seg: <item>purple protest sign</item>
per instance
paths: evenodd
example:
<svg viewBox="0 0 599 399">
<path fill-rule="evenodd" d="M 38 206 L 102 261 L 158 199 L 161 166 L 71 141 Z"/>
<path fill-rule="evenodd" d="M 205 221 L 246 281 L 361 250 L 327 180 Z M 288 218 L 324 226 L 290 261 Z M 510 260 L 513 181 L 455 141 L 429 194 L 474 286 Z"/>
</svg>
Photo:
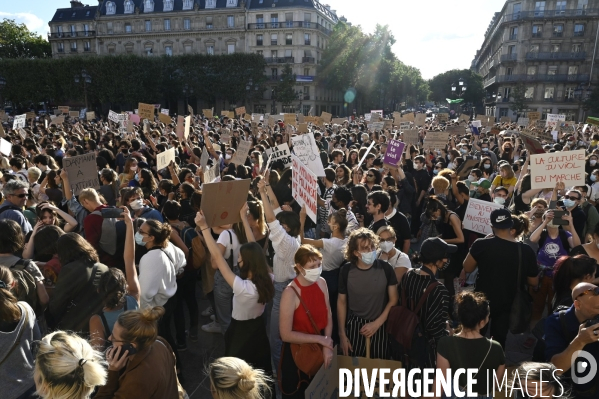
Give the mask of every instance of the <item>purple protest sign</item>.
<svg viewBox="0 0 599 399">
<path fill-rule="evenodd" d="M 387 149 L 383 159 L 383 163 L 390 166 L 394 168 L 398 166 L 405 148 L 405 143 L 394 139 L 388 141 Z"/>
</svg>

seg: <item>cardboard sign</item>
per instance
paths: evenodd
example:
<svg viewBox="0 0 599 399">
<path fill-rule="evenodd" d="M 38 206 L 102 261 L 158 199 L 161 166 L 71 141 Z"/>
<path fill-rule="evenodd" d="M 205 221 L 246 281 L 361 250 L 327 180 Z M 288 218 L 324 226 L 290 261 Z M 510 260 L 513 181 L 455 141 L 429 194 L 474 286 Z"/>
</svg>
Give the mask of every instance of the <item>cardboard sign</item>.
<svg viewBox="0 0 599 399">
<path fill-rule="evenodd" d="M 87 121 L 90 121 L 96 118 L 95 113 L 96 112 L 92 111 L 90 112 L 86 112 L 86 117 Z"/>
<path fill-rule="evenodd" d="M 13 130 L 15 130 L 19 128 L 22 128 L 26 126 L 26 114 L 22 114 L 22 115 L 15 116 L 13 123 Z"/>
<path fill-rule="evenodd" d="M 317 178 L 307 166 L 296 156 L 292 154 L 292 168 L 293 172 L 292 177 L 292 196 L 300 206 L 305 206 L 307 215 L 316 223 L 317 221 L 316 215 L 317 209 L 317 189 L 318 185 Z"/>
<path fill-rule="evenodd" d="M 313 174 L 319 177 L 321 176 L 325 176 L 324 170 L 320 156 L 320 152 L 315 142 L 314 135 L 312 132 L 305 134 L 293 137 L 291 139 L 293 146 L 293 151 L 302 163 L 308 167 Z"/>
<path fill-rule="evenodd" d="M 384 123 L 383 129 L 388 130 L 392 129 L 393 127 L 393 121 L 389 119 L 385 119 L 383 123 Z"/>
<path fill-rule="evenodd" d="M 404 130 L 401 136 L 403 140 L 403 142 L 407 144 L 408 145 L 418 145 L 419 143 L 419 131 L 417 130 Z"/>
<path fill-rule="evenodd" d="M 139 103 L 138 104 L 138 114 L 141 119 L 147 119 L 150 121 L 154 121 L 154 114 L 155 106 L 151 104 Z"/>
<path fill-rule="evenodd" d="M 159 121 L 167 125 L 173 122 L 170 116 L 166 114 L 161 113 L 157 116 L 159 117 Z"/>
<path fill-rule="evenodd" d="M 296 115 L 294 114 L 285 114 L 284 117 L 284 121 L 285 125 L 296 125 Z"/>
<path fill-rule="evenodd" d="M 484 235 L 492 234 L 492 230 L 490 220 L 490 215 L 493 210 L 503 208 L 503 206 L 490 202 L 471 198 L 468 203 L 468 207 L 467 207 L 463 222 L 463 228 Z"/>
<path fill-rule="evenodd" d="M 400 122 L 414 122 L 415 120 L 414 114 L 411 112 L 409 112 L 401 117 Z M 423 113 L 422 115 L 424 115 Z"/>
<path fill-rule="evenodd" d="M 331 122 L 332 124 L 343 125 L 347 120 L 348 119 L 342 118 L 333 118 Z"/>
<path fill-rule="evenodd" d="M 424 126 L 426 122 L 426 115 L 422 113 L 418 114 L 417 114 L 415 118 L 414 123 L 417 126 Z"/>
<path fill-rule="evenodd" d="M 50 124 L 51 125 L 53 124 L 57 126 L 63 123 L 64 123 L 65 117 L 61 115 L 52 120 Z"/>
<path fill-rule="evenodd" d="M 477 167 L 480 161 L 476 159 L 466 159 L 459 167 L 456 172 L 457 176 L 458 176 L 458 180 L 466 180 L 470 174 L 471 170 Z"/>
<path fill-rule="evenodd" d="M 383 162 L 385 165 L 389 165 L 390 167 L 395 168 L 400 164 L 402 155 L 404 152 L 406 144 L 400 141 L 392 139 L 388 141 L 387 149 L 384 155 Z"/>
<path fill-rule="evenodd" d="M 128 116 L 129 120 L 139 125 L 141 120 L 139 115 L 133 113 L 129 113 Z"/>
<path fill-rule="evenodd" d="M 518 126 L 520 126 L 527 127 L 530 123 L 530 118 L 525 118 L 522 117 L 518 118 Z"/>
<path fill-rule="evenodd" d="M 332 114 L 326 112 L 322 112 L 320 117 L 321 117 L 323 121 L 327 123 L 331 122 L 332 118 Z"/>
<path fill-rule="evenodd" d="M 563 114 L 547 114 L 547 116 L 546 127 L 550 127 L 554 130 L 558 125 L 561 126 L 561 122 L 564 122 L 566 116 Z"/>
<path fill-rule="evenodd" d="M 252 113 L 251 116 L 252 120 L 258 122 L 262 121 L 264 117 L 264 115 L 262 114 Z"/>
<path fill-rule="evenodd" d="M 77 111 L 69 111 L 69 116 L 72 118 L 78 118 L 79 116 L 79 112 Z"/>
<path fill-rule="evenodd" d="M 373 114 L 378 114 L 381 119 L 383 118 L 383 110 L 371 110 L 370 113 Z"/>
<path fill-rule="evenodd" d="M 181 140 L 184 136 L 185 120 L 184 116 L 180 115 L 178 115 L 177 118 L 177 122 L 175 131 L 177 135 Z"/>
<path fill-rule="evenodd" d="M 209 227 L 220 226 L 240 222 L 240 211 L 243 205 L 246 203 L 251 181 L 249 178 L 242 180 L 237 180 L 214 183 L 205 183 L 202 187 L 203 194 L 201 207 Z"/>
<path fill-rule="evenodd" d="M 437 114 L 437 120 L 439 124 L 446 123 L 448 123 L 447 122 L 449 118 L 449 114 L 445 113 L 441 113 Z"/>
<path fill-rule="evenodd" d="M 446 132 L 451 135 L 463 135 L 465 132 L 464 126 L 448 126 L 445 131 Z"/>
<path fill-rule="evenodd" d="M 0 137 L 5 137 L 5 132 L 3 127 L 1 123 L 0 124 Z M 46 129 L 48 126 L 48 122 L 46 119 L 45 123 L 46 125 Z"/>
<path fill-rule="evenodd" d="M 29 111 L 31 112 L 26 112 L 26 118 L 27 120 L 31 119 L 35 119 L 36 115 L 35 112 L 33 112 Z"/>
<path fill-rule="evenodd" d="M 191 123 L 191 116 L 187 116 L 188 117 L 185 117 L 184 136 L 185 139 L 187 139 L 189 135 L 190 131 Z"/>
<path fill-rule="evenodd" d="M 481 116 L 480 119 L 483 126 L 490 127 L 494 126 L 495 122 L 495 117 L 493 116 Z"/>
<path fill-rule="evenodd" d="M 427 132 L 426 136 L 424 140 L 424 147 L 428 149 L 428 148 L 433 149 L 438 149 L 445 148 L 448 142 L 449 138 L 449 133 L 445 132 Z"/>
<path fill-rule="evenodd" d="M 70 107 L 68 106 L 59 106 L 57 107 L 60 114 L 68 114 L 69 112 Z"/>
<path fill-rule="evenodd" d="M 175 161 L 175 148 L 171 148 L 161 153 L 158 153 L 156 157 L 157 166 L 157 170 L 160 170 L 165 168 L 169 165 L 171 161 Z"/>
<path fill-rule="evenodd" d="M 27 133 L 24 129 L 20 128 L 19 127 L 18 132 L 21 137 L 23 141 L 27 138 Z"/>
<path fill-rule="evenodd" d="M 564 182 L 566 187 L 581 186 L 585 184 L 585 150 L 577 150 L 575 151 L 559 152 L 543 154 L 538 154 L 532 155 L 530 160 L 531 184 L 531 189 L 554 188 L 557 182 Z"/>
<path fill-rule="evenodd" d="M 300 133 L 307 133 L 308 131 L 308 124 L 306 123 L 299 123 L 297 127 L 297 132 Z"/>
<path fill-rule="evenodd" d="M 540 119 L 541 117 L 541 113 L 539 112 L 529 112 L 528 111 L 527 116 L 530 122 L 533 122 Z"/>
<path fill-rule="evenodd" d="M 506 116 L 502 116 L 501 118 L 500 116 L 500 123 L 510 123 L 512 122 L 510 117 Z"/>
<path fill-rule="evenodd" d="M 401 132 L 402 131 L 410 130 L 411 124 L 410 122 L 400 122 L 399 127 Z"/>
<path fill-rule="evenodd" d="M 243 106 L 241 107 L 235 108 L 235 113 L 238 117 L 243 116 L 246 112 L 245 106 Z"/>
<path fill-rule="evenodd" d="M 231 158 L 231 163 L 238 165 L 243 165 L 246 163 L 249 152 L 252 146 L 252 141 L 247 141 L 241 140 L 238 145 L 237 149 L 232 159 Z"/>
<path fill-rule="evenodd" d="M 292 166 L 291 157 L 291 153 L 289 147 L 287 143 L 283 143 L 273 148 L 266 149 L 265 152 L 270 158 L 269 162 L 272 164 L 274 162 L 280 160 L 284 163 L 286 169 Z"/>
<path fill-rule="evenodd" d="M 459 117 L 458 121 L 459 123 L 464 122 L 467 124 L 470 120 L 470 116 L 466 114 L 461 114 Z"/>
<path fill-rule="evenodd" d="M 63 166 L 68 174 L 71 188 L 74 192 L 74 195 L 78 195 L 84 188 L 94 188 L 98 189 L 100 186 L 98 175 L 96 160 L 96 156 L 94 152 L 73 157 L 63 158 Z"/>
<path fill-rule="evenodd" d="M 0 153 L 6 156 L 9 156 L 11 152 L 12 144 L 8 141 L 2 138 L 0 138 Z"/>
<path fill-rule="evenodd" d="M 212 109 L 203 109 L 202 112 L 205 118 L 212 119 L 213 117 L 213 113 Z"/>
</svg>

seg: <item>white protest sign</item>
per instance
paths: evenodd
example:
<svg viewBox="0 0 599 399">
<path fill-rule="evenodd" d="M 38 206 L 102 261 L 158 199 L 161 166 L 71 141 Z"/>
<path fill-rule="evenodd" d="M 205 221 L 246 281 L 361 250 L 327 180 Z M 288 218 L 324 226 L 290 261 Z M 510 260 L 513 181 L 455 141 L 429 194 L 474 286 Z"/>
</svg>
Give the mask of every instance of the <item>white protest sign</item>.
<svg viewBox="0 0 599 399">
<path fill-rule="evenodd" d="M 109 120 L 115 123 L 119 123 L 119 114 L 111 110 L 109 110 L 108 119 Z"/>
<path fill-rule="evenodd" d="M 207 183 L 211 183 L 215 181 L 218 176 L 219 166 L 220 165 L 216 164 L 211 168 L 210 168 L 205 172 L 204 173 L 204 182 Z"/>
<path fill-rule="evenodd" d="M 366 113 L 364 116 L 364 120 L 367 121 L 371 121 L 372 115 L 371 113 Z"/>
<path fill-rule="evenodd" d="M 283 143 L 270 149 L 266 149 L 265 152 L 270 158 L 269 162 L 271 163 L 275 161 L 280 160 L 284 163 L 286 169 L 287 168 L 291 167 L 291 154 L 287 143 Z"/>
<path fill-rule="evenodd" d="M 477 128 L 481 128 L 482 124 L 480 120 L 475 120 L 473 121 L 472 122 L 472 126 Z"/>
<path fill-rule="evenodd" d="M 189 135 L 191 124 L 191 115 L 190 117 L 189 115 L 185 117 L 184 136 L 185 139 L 187 139 Z"/>
<path fill-rule="evenodd" d="M 209 154 L 206 146 L 204 146 L 200 159 L 200 165 L 202 168 L 203 169 L 205 168 L 209 160 Z"/>
<path fill-rule="evenodd" d="M 555 128 L 563 122 L 565 121 L 565 115 L 563 114 L 547 114 L 547 116 L 546 127 L 550 127 Z"/>
<path fill-rule="evenodd" d="M 490 202 L 471 198 L 468 202 L 468 206 L 464 217 L 463 226 L 464 229 L 470 230 L 483 235 L 487 235 L 492 233 L 490 221 L 490 215 L 493 210 L 503 208 L 503 206 Z"/>
<path fill-rule="evenodd" d="M 8 141 L 2 138 L 0 138 L 0 153 L 6 156 L 9 156 L 11 152 L 12 144 Z"/>
<path fill-rule="evenodd" d="M 530 122 L 529 118 L 525 118 L 521 117 L 519 119 L 518 117 L 518 122 L 517 122 L 519 126 L 521 126 L 525 127 L 529 126 Z"/>
<path fill-rule="evenodd" d="M 22 128 L 26 126 L 26 114 L 22 114 L 22 115 L 15 116 L 13 124 L 13 129 L 15 130 L 19 128 Z"/>
<path fill-rule="evenodd" d="M 243 165 L 246 163 L 249 152 L 252 146 L 252 141 L 247 141 L 241 140 L 238 145 L 237 149 L 233 157 L 230 162 L 236 165 Z"/>
<path fill-rule="evenodd" d="M 552 153 L 531 155 L 530 165 L 531 179 L 531 189 L 554 188 L 557 182 L 564 182 L 566 187 L 581 186 L 585 184 L 585 150 L 575 150 L 577 151 L 558 152 Z"/>
<path fill-rule="evenodd" d="M 100 188 L 100 183 L 98 178 L 98 174 L 96 160 L 96 156 L 94 152 L 86 154 L 67 158 L 63 158 L 63 166 L 68 174 L 71 188 L 74 192 L 74 195 L 78 195 L 84 188 Z"/>
<path fill-rule="evenodd" d="M 317 178 L 307 166 L 296 156 L 292 154 L 292 166 L 293 170 L 292 179 L 292 196 L 298 203 L 301 206 L 305 205 L 307 215 L 315 222 L 317 221 L 316 217 L 317 205 L 317 189 L 318 187 Z"/>
<path fill-rule="evenodd" d="M 175 157 L 175 148 L 171 148 L 161 153 L 157 154 L 157 170 L 160 170 L 166 168 L 170 163 L 172 160 L 174 163 Z"/>
<path fill-rule="evenodd" d="M 169 109 L 161 109 L 161 114 L 166 115 L 168 116 L 169 114 Z"/>
<path fill-rule="evenodd" d="M 317 176 L 325 176 L 324 170 L 320 156 L 320 152 L 317 146 L 314 138 L 314 134 L 311 132 L 290 138 L 293 144 L 293 152 L 299 159 L 306 166 Z"/>
</svg>

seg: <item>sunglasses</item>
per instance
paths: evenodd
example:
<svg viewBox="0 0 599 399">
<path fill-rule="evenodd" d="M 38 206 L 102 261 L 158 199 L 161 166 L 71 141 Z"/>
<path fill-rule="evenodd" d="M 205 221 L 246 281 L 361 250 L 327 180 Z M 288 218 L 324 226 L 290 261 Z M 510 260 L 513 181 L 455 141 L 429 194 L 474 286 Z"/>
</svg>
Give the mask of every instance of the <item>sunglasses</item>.
<svg viewBox="0 0 599 399">
<path fill-rule="evenodd" d="M 22 199 L 23 198 L 27 197 L 29 195 L 27 194 L 11 194 L 11 195 Z"/>
<path fill-rule="evenodd" d="M 577 299 L 590 293 L 594 293 L 594 296 L 598 296 L 599 294 L 599 287 L 594 287 L 596 288 L 589 289 L 585 291 L 578 295 L 575 299 Z"/>
<path fill-rule="evenodd" d="M 568 196 L 563 196 L 564 199 L 576 200 L 580 200 L 582 198 L 578 197 Z"/>
</svg>

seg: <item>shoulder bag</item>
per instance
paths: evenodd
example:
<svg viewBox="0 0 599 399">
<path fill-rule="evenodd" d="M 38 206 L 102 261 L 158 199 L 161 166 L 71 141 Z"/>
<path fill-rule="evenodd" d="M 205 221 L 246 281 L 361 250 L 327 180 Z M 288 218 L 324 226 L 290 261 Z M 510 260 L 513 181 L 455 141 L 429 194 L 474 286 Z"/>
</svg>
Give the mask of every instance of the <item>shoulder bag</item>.
<svg viewBox="0 0 599 399">
<path fill-rule="evenodd" d="M 322 351 L 322 347 L 320 344 L 307 343 L 303 344 L 290 344 L 291 348 L 292 356 L 297 367 L 311 378 L 316 374 L 324 362 L 324 359 Z M 297 296 L 309 319 L 314 329 L 316 335 L 321 335 L 309 311 L 300 295 L 295 288 L 296 287 L 291 286 Z"/>
</svg>

